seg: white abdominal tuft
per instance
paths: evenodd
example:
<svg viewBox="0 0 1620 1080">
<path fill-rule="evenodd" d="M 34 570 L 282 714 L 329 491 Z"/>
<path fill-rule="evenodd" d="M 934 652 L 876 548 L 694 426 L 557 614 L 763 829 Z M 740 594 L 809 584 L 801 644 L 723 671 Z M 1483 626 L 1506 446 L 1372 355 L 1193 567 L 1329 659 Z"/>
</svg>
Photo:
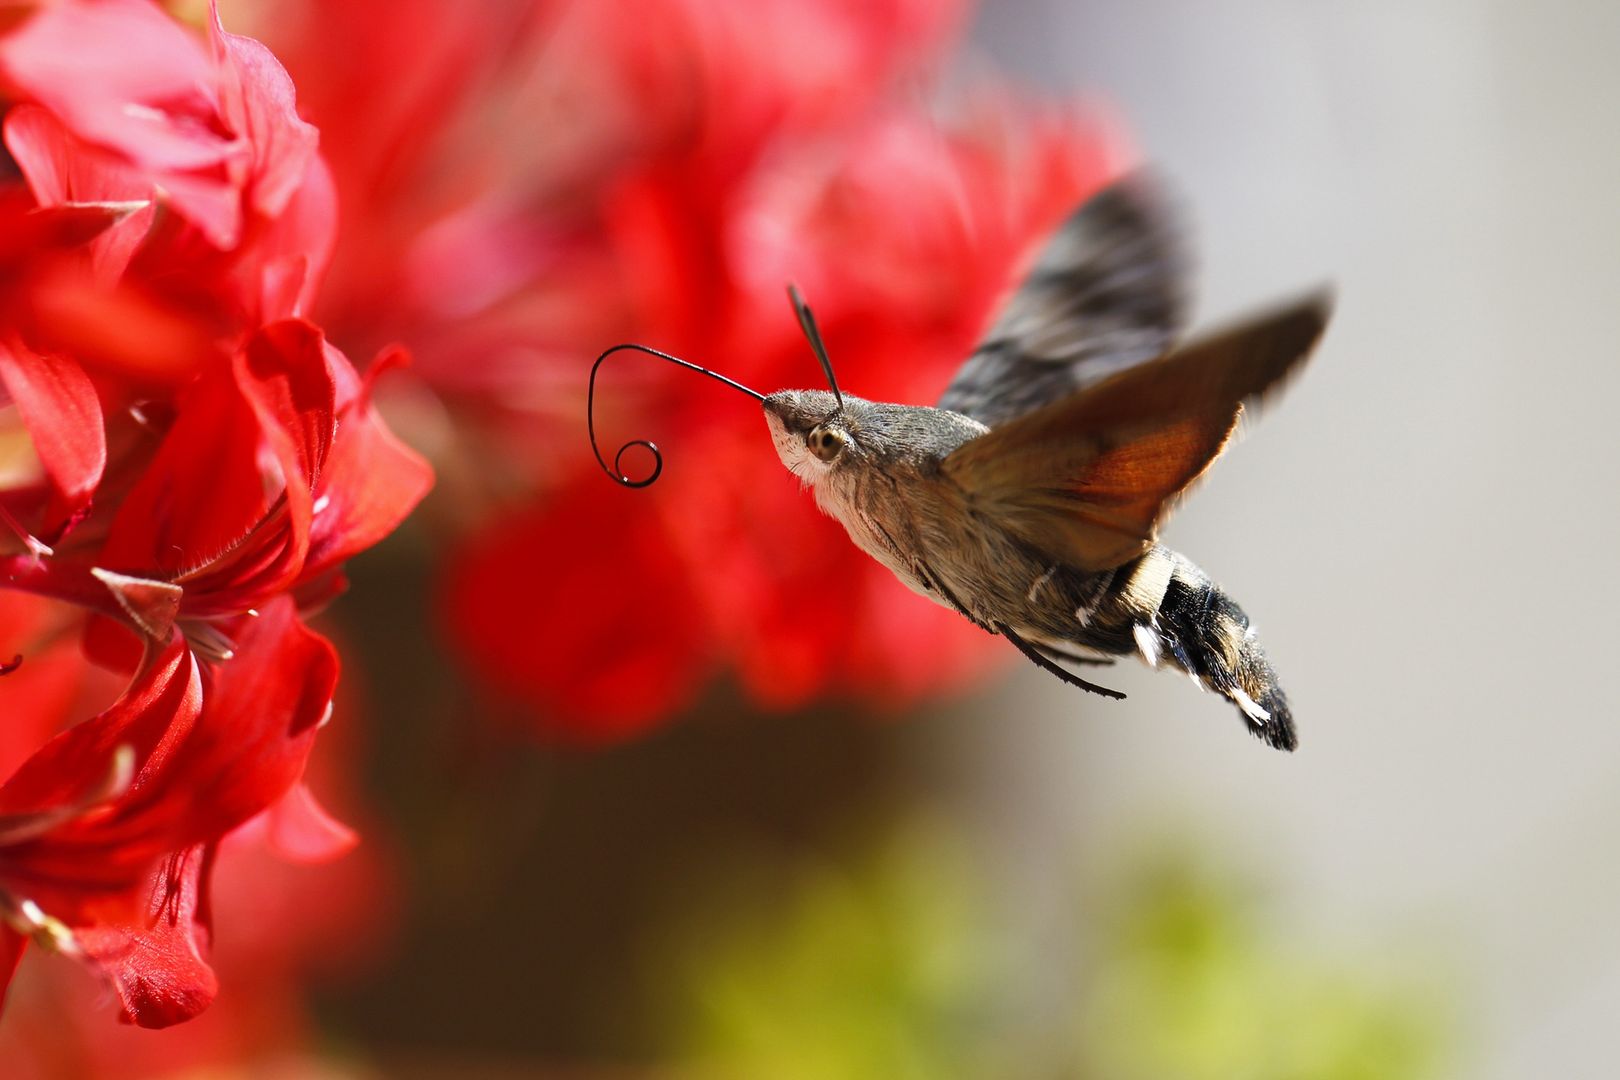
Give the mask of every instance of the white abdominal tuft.
<svg viewBox="0 0 1620 1080">
<path fill-rule="evenodd" d="M 1133 635 L 1145 661 L 1150 668 L 1156 668 L 1159 660 L 1159 644 L 1157 632 L 1146 624 L 1138 623 L 1133 625 Z"/>
<path fill-rule="evenodd" d="M 1240 687 L 1233 686 L 1230 695 L 1248 717 L 1258 724 L 1266 724 L 1270 719 L 1270 713 L 1251 698 L 1249 694 Z"/>
</svg>

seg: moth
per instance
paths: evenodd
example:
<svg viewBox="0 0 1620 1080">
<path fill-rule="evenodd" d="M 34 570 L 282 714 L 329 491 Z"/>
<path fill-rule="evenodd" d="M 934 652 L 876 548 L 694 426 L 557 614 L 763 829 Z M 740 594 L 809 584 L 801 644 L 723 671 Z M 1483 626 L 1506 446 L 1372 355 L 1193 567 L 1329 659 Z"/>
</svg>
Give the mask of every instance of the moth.
<svg viewBox="0 0 1620 1080">
<path fill-rule="evenodd" d="M 1244 610 L 1192 561 L 1157 542 L 1157 530 L 1176 502 L 1226 448 L 1246 407 L 1276 389 L 1310 353 L 1330 319 L 1331 294 L 1321 289 L 1186 344 L 1178 344 L 1186 316 L 1180 234 L 1153 182 L 1138 174 L 1117 182 L 1085 202 L 1057 230 L 935 407 L 869 401 L 841 393 L 813 315 L 790 285 L 793 307 L 828 380 L 828 390 L 783 390 L 766 396 L 704 368 L 642 346 L 615 346 L 643 350 L 717 379 L 760 400 L 778 457 L 861 547 L 909 587 L 1005 639 L 1033 663 L 1075 687 L 1111 698 L 1124 697 L 1072 669 L 1135 654 L 1150 667 L 1176 669 L 1233 705 L 1248 731 L 1275 748 L 1293 750 L 1298 738 L 1286 696 Z M 653 482 L 663 464 L 655 445 L 641 440 L 623 447 L 608 474 L 630 487 Z M 653 450 L 653 475 L 634 482 L 619 468 L 624 452 L 635 444 Z"/>
</svg>

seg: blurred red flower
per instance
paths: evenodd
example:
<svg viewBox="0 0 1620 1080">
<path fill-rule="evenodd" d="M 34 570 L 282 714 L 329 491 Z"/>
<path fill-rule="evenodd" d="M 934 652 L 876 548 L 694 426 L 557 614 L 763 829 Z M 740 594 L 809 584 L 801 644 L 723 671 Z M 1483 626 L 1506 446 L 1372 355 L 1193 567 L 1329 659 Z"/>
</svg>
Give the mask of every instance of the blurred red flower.
<svg viewBox="0 0 1620 1080">
<path fill-rule="evenodd" d="M 974 84 L 960 108 L 926 105 L 923 90 L 965 15 L 961 3 L 654 0 L 628 18 L 615 6 L 567 1 L 443 6 L 372 2 L 275 4 L 263 27 L 294 72 L 311 118 L 344 137 L 327 144 L 347 217 L 320 313 L 349 340 L 410 340 L 424 377 L 458 426 L 441 468 L 460 541 L 447 561 L 442 607 L 459 654 L 489 684 L 527 704 L 539 731 L 594 742 L 643 732 L 684 708 L 716 673 L 732 672 L 757 704 L 784 709 L 830 694 L 891 708 L 964 687 L 997 661 L 988 638 L 964 622 L 910 595 L 850 545 L 781 472 L 755 410 L 710 384 L 636 361 L 607 372 L 601 404 L 605 438 L 656 435 L 670 454 L 663 480 L 646 492 L 618 491 L 597 473 L 582 432 L 588 361 L 608 345 L 631 339 L 691 357 L 764 390 L 815 384 L 819 375 L 782 295 L 793 279 L 813 302 L 845 387 L 868 397 L 932 401 L 982 328 L 1019 258 L 1080 199 L 1125 167 L 1123 143 L 1103 118 L 1036 106 L 994 85 Z"/>
<path fill-rule="evenodd" d="M 217 847 L 208 901 L 218 931 L 208 933 L 208 961 L 225 991 L 203 1016 L 157 1038 L 107 1022 L 105 979 L 85 977 L 85 965 L 30 964 L 9 994 L 0 1031 L 0 1057 L 7 1080 L 71 1077 L 131 1078 L 248 1065 L 265 1068 L 283 1064 L 288 1074 L 303 1075 L 293 1059 L 313 1038 L 301 999 L 312 977 L 336 978 L 374 951 L 390 909 L 385 863 L 367 822 L 367 844 L 354 854 L 315 869 L 288 861 L 309 859 L 308 835 L 289 825 L 287 810 L 297 800 L 290 796 L 230 833 Z M 58 633 L 75 618 L 69 607 L 31 595 L 0 591 L 0 652 L 29 648 L 26 662 L 0 684 L 8 720 L 0 729 L 0 775 L 10 774 L 62 722 L 97 708 L 88 701 L 115 696 L 121 679 L 91 669 L 73 639 Z M 362 811 L 344 789 L 354 729 L 346 723 L 325 729 L 312 767 L 313 782 L 348 815 Z M 123 931 L 148 934 L 162 926 L 135 916 L 151 894 L 141 891 L 132 898 Z M 356 712 L 351 679 L 345 679 L 337 711 L 346 720 Z M 109 940 L 113 957 L 140 953 Z M 291 825 L 303 819 L 308 803 L 294 808 Z"/>
<path fill-rule="evenodd" d="M 363 378 L 305 315 L 330 253 L 336 208 L 314 128 L 297 116 L 291 80 L 263 44 L 224 32 L 215 13 L 203 37 L 144 0 L 68 0 L 34 9 L 0 35 L 4 143 L 22 179 L 0 185 L 0 387 L 31 450 L 0 484 L 0 586 L 47 599 L 39 631 L 19 640 L 23 667 L 3 676 L 8 715 L 23 715 L 0 751 L 0 997 L 28 940 L 84 961 L 115 988 L 124 1020 L 155 1027 L 191 1018 L 211 1002 L 218 984 L 208 961 L 211 876 L 220 842 L 250 821 L 260 821 L 283 853 L 316 860 L 347 849 L 355 835 L 326 815 L 300 783 L 316 733 L 330 714 L 340 664 L 334 648 L 300 619 L 341 590 L 341 563 L 392 531 L 432 484 L 428 465 L 391 436 L 370 403 L 372 380 L 402 356 L 389 352 Z M 81 636 L 88 657 L 130 678 L 115 700 L 86 721 L 83 697 L 32 673 Z"/>
</svg>

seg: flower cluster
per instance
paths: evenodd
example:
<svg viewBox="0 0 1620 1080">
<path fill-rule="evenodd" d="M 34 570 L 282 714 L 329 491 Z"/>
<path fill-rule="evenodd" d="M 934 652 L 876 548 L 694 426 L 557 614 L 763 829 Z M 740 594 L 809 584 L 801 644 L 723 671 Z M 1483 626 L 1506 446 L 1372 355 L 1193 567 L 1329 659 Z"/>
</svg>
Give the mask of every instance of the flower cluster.
<svg viewBox="0 0 1620 1080">
<path fill-rule="evenodd" d="M 662 480 L 644 492 L 622 491 L 600 476 L 584 437 L 584 382 L 592 357 L 627 339 L 687 356 L 763 390 L 816 384 L 821 378 L 783 295 L 793 280 L 813 304 L 844 387 L 865 397 L 920 403 L 936 400 L 1028 249 L 1079 201 L 1125 167 L 1123 144 L 1103 117 L 1041 107 L 982 80 L 956 93 L 957 106 L 921 91 L 961 25 L 965 5 L 937 0 L 853 2 L 650 0 L 627 19 L 616 5 L 570 2 L 446 6 L 426 0 L 356 0 L 340 5 L 277 2 L 265 28 L 297 79 L 306 113 L 334 136 L 328 152 L 348 216 L 320 310 L 347 340 L 406 339 L 456 431 L 442 473 L 461 539 L 445 563 L 442 609 L 461 656 L 486 682 L 526 705 L 539 731 L 594 743 L 630 737 L 680 712 L 717 674 L 730 673 L 759 706 L 787 709 L 830 694 L 894 708 L 965 686 L 1001 656 L 982 632 L 909 594 L 850 544 L 781 471 L 757 411 L 711 384 L 635 358 L 604 370 L 599 420 L 612 449 L 628 437 L 655 437 L 670 455 Z"/>
<path fill-rule="evenodd" d="M 301 782 L 316 734 L 329 717 L 340 664 L 334 648 L 302 619 L 342 589 L 341 563 L 389 534 L 432 485 L 429 467 L 388 432 L 371 403 L 372 381 L 403 354 L 380 355 L 363 376 L 308 317 L 330 256 L 336 227 L 335 191 L 313 127 L 298 116 L 290 77 L 263 43 L 225 32 L 216 12 L 202 29 L 184 25 L 145 0 L 66 0 L 9 16 L 0 38 L 3 140 L 12 167 L 0 183 L 0 433 L 0 624 L 10 660 L 0 690 L 7 722 L 0 751 L 0 993 L 29 941 L 83 960 L 113 985 L 125 1020 L 156 1027 L 191 1018 L 212 1000 L 217 982 L 207 960 L 210 874 L 223 837 L 259 822 L 286 852 L 315 859 L 343 850 L 354 837 L 322 811 Z M 119 677 L 99 702 L 89 664 Z"/>
<path fill-rule="evenodd" d="M 354 842 L 301 783 L 314 739 L 331 712 L 339 657 L 303 620 L 343 589 L 342 563 L 385 537 L 427 493 L 433 474 L 381 423 L 372 385 L 413 349 L 420 430 L 444 476 L 441 610 L 460 657 L 547 733 L 600 743 L 648 731 L 727 674 L 760 706 L 788 709 L 830 694 L 895 707 L 965 685 L 996 660 L 987 637 L 907 593 L 818 514 L 776 462 L 760 418 L 741 399 L 657 365 L 626 360 L 605 374 L 600 421 L 610 439 L 654 436 L 670 454 L 663 480 L 647 492 L 626 492 L 601 477 L 583 434 L 589 359 L 626 339 L 681 353 L 763 389 L 814 384 L 819 375 L 782 295 L 791 280 L 812 300 L 844 386 L 867 397 L 924 403 L 937 397 L 1027 251 L 1069 208 L 1124 167 L 1122 143 L 1109 124 L 974 81 L 948 102 L 927 88 L 966 16 L 959 0 L 649 0 L 634 8 L 576 0 L 239 0 L 229 9 L 266 42 L 225 32 L 217 12 L 192 27 L 149 0 L 57 0 L 0 15 L 0 712 L 0 996 L 28 942 L 80 959 L 111 982 L 127 1020 L 154 1027 L 193 1017 L 212 998 L 209 883 L 222 842 L 247 830 L 296 857 L 322 858 Z M 376 357 L 358 371 L 332 340 Z"/>
</svg>

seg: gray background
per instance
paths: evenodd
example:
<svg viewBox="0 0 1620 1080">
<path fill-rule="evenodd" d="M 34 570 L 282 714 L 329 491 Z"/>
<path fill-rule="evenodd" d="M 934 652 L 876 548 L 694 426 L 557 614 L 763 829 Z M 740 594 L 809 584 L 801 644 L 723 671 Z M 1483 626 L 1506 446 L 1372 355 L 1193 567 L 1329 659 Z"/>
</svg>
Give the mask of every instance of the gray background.
<svg viewBox="0 0 1620 1080">
<path fill-rule="evenodd" d="M 1614 1066 L 1620 1005 L 1620 874 L 1613 843 L 1620 812 L 1620 734 L 1614 637 L 1620 531 L 1614 489 L 1620 277 L 1619 5 L 1197 3 L 1154 0 L 1103 5 L 990 0 L 973 35 L 997 64 L 1047 88 L 1093 92 L 1116 105 L 1148 159 L 1163 167 L 1195 217 L 1200 323 L 1329 278 L 1339 284 L 1340 308 L 1319 356 L 1170 523 L 1165 536 L 1227 586 L 1254 617 L 1296 703 L 1303 748 L 1290 758 L 1243 738 L 1230 712 L 1178 680 L 1131 669 L 1114 675 L 1131 700 L 1104 709 L 1034 670 L 1019 670 L 989 703 L 1020 735 L 963 722 L 941 758 L 1026 881 L 1032 917 L 1042 918 L 1039 880 L 1054 848 L 1105 848 L 1148 826 L 1184 830 L 1265 870 L 1274 904 L 1290 924 L 1339 948 L 1400 949 L 1411 964 L 1447 973 L 1463 1024 L 1462 1076 L 1598 1076 Z"/>
</svg>

